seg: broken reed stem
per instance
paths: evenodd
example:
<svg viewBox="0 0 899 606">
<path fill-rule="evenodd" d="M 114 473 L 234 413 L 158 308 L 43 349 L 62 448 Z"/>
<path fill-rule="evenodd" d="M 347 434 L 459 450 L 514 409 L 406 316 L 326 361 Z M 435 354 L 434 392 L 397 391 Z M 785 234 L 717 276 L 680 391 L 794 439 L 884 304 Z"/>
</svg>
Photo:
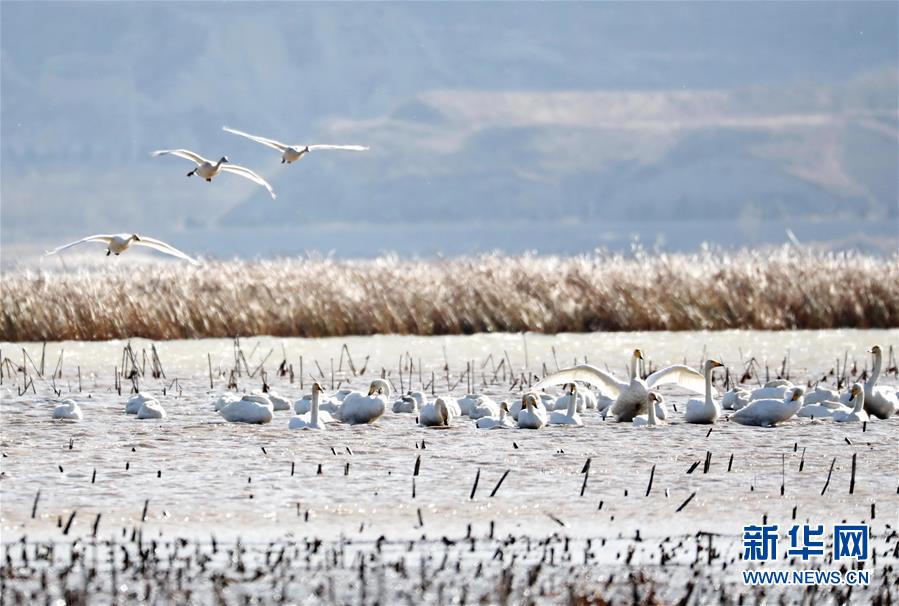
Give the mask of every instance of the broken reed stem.
<svg viewBox="0 0 899 606">
<path fill-rule="evenodd" d="M 495 495 L 508 475 L 511 469 L 507 469 L 503 474 L 489 495 L 492 499 Z"/>
</svg>

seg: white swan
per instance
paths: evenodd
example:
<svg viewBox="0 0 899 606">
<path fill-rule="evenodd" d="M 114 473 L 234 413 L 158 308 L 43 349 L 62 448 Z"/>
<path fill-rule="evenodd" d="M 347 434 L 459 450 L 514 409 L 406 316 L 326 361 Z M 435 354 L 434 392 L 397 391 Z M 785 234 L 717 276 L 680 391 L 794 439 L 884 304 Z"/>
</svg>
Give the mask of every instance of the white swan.
<svg viewBox="0 0 899 606">
<path fill-rule="evenodd" d="M 686 403 L 685 420 L 687 423 L 698 424 L 708 424 L 715 423 L 721 413 L 721 405 L 712 397 L 712 370 L 717 367 L 721 367 L 723 365 L 717 360 L 710 359 L 705 362 L 703 372 L 705 380 L 705 400 L 691 399 Z"/>
<path fill-rule="evenodd" d="M 320 419 L 320 395 L 323 390 L 321 386 L 318 382 L 314 382 L 312 386 L 312 392 L 311 409 L 308 414 L 295 416 L 291 418 L 288 425 L 289 429 L 321 430 L 325 430 L 326 420 Z"/>
<path fill-rule="evenodd" d="M 566 393 L 558 397 L 552 404 L 552 410 L 560 411 L 561 410 L 568 410 L 569 404 L 569 400 L 574 396 L 576 400 L 576 412 L 581 413 L 588 409 L 597 409 L 597 399 L 594 393 L 588 389 L 584 389 L 578 390 L 575 383 L 566 384 Z M 548 411 L 551 407 L 547 405 Z"/>
<path fill-rule="evenodd" d="M 482 417 L 476 420 L 476 427 L 479 429 L 511 429 L 517 427 L 509 412 L 509 405 L 507 401 L 502 401 L 499 406 L 499 417 Z"/>
<path fill-rule="evenodd" d="M 152 156 L 171 155 L 189 160 L 195 163 L 196 167 L 186 175 L 190 177 L 196 174 L 208 182 L 223 171 L 241 176 L 267 189 L 273 200 L 277 196 L 268 182 L 252 170 L 239 165 L 231 164 L 227 157 L 223 156 L 216 162 L 207 159 L 191 151 L 183 149 L 174 149 L 172 150 L 159 150 L 152 152 Z"/>
<path fill-rule="evenodd" d="M 264 392 L 260 390 L 254 390 L 251 394 L 266 398 L 273 405 L 273 411 L 291 410 L 291 402 L 274 392 Z"/>
<path fill-rule="evenodd" d="M 851 397 L 854 398 L 854 407 L 850 412 L 842 411 L 835 411 L 832 416 L 834 421 L 839 422 L 868 422 L 869 416 L 865 410 L 866 398 L 865 390 L 861 384 L 857 383 L 852 386 L 849 393 Z"/>
<path fill-rule="evenodd" d="M 378 420 L 385 412 L 388 403 L 387 399 L 391 392 L 389 384 L 384 379 L 376 379 L 371 382 L 367 395 L 360 392 L 352 392 L 345 397 L 340 408 L 340 417 L 343 422 L 349 424 L 371 424 Z"/>
<path fill-rule="evenodd" d="M 520 412 L 517 419 L 519 428 L 526 429 L 539 429 L 545 426 L 547 422 L 547 414 L 545 410 L 542 406 L 538 407 L 539 399 L 537 395 L 533 393 L 527 393 L 523 398 L 524 407 Z"/>
<path fill-rule="evenodd" d="M 291 145 L 267 138 L 250 134 L 223 126 L 224 131 L 241 136 L 281 152 L 281 164 L 285 163 L 289 164 L 299 160 L 306 154 L 312 151 L 324 150 L 369 151 L 369 147 L 358 145 L 328 145 L 324 144 L 312 145 Z"/>
<path fill-rule="evenodd" d="M 228 422 L 233 422 L 253 424 L 263 424 L 270 423 L 273 418 L 273 406 L 269 400 L 265 398 L 253 395 L 245 395 L 241 400 L 227 404 L 219 410 L 219 414 Z"/>
<path fill-rule="evenodd" d="M 653 427 L 665 424 L 665 420 L 657 418 L 657 406 L 661 404 L 661 400 L 656 392 L 650 392 L 647 404 L 647 414 L 636 415 L 632 420 L 633 427 Z"/>
<path fill-rule="evenodd" d="M 750 391 L 749 396 L 750 401 L 753 401 L 763 399 L 784 399 L 787 397 L 792 395 L 792 387 L 774 386 L 764 386 L 766 387 L 757 388 Z"/>
<path fill-rule="evenodd" d="M 472 403 L 469 409 L 468 416 L 472 419 L 476 420 L 485 417 L 497 417 L 499 414 L 499 405 L 492 399 L 487 396 L 482 395 L 477 398 L 475 402 Z"/>
<path fill-rule="evenodd" d="M 740 387 L 735 387 L 725 393 L 721 400 L 722 409 L 731 410 L 740 410 L 750 403 L 750 392 Z"/>
<path fill-rule="evenodd" d="M 138 393 L 129 397 L 125 406 L 125 414 L 137 414 L 142 406 L 145 402 L 154 400 L 156 399 L 143 393 Z"/>
<path fill-rule="evenodd" d="M 804 406 L 817 405 L 823 402 L 838 402 L 840 399 L 840 394 L 836 391 L 829 388 L 819 386 L 806 394 L 803 399 Z"/>
<path fill-rule="evenodd" d="M 797 417 L 816 419 L 823 419 L 832 418 L 836 412 L 850 413 L 852 409 L 846 406 L 838 400 L 820 400 L 815 404 L 808 404 L 806 399 L 803 399 L 803 405 L 797 413 Z"/>
<path fill-rule="evenodd" d="M 78 403 L 70 399 L 66 399 L 53 408 L 52 418 L 56 419 L 71 420 L 83 420 L 83 413 Z"/>
<path fill-rule="evenodd" d="M 444 398 L 439 397 L 432 403 L 426 403 L 421 409 L 419 417 L 419 424 L 423 427 L 448 427 L 455 416 L 454 412 L 447 404 Z"/>
<path fill-rule="evenodd" d="M 176 257 L 197 265 L 198 261 L 168 244 L 156 239 L 136 234 L 121 233 L 108 235 L 100 234 L 89 236 L 45 252 L 45 256 L 53 255 L 76 245 L 88 242 L 99 242 L 106 245 L 106 256 L 113 254 L 117 256 L 133 245 L 144 246 Z"/>
<path fill-rule="evenodd" d="M 537 399 L 534 405 L 536 411 L 544 416 L 548 416 L 548 405 L 554 405 L 555 399 L 551 394 L 539 394 L 539 399 Z M 513 404 L 510 409 L 510 413 L 513 419 L 517 421 L 521 412 L 525 407 L 525 397 L 524 395 Z"/>
<path fill-rule="evenodd" d="M 784 399 L 761 399 L 755 400 L 742 409 L 731 415 L 730 419 L 744 425 L 770 427 L 787 420 L 796 415 L 802 404 L 801 398 L 803 393 L 802 388 L 794 388 L 790 394 Z"/>
<path fill-rule="evenodd" d="M 563 425 L 582 426 L 583 422 L 577 411 L 577 405 L 579 401 L 583 403 L 583 399 L 578 400 L 577 385 L 572 382 L 569 387 L 569 392 L 567 400 L 567 407 L 564 413 L 559 410 L 551 412 L 548 419 L 548 424 L 553 425 Z"/>
<path fill-rule="evenodd" d="M 149 400 L 144 402 L 137 414 L 137 419 L 163 419 L 168 416 L 162 406 L 155 400 Z"/>
<path fill-rule="evenodd" d="M 886 419 L 895 414 L 899 408 L 899 399 L 895 387 L 891 388 L 879 387 L 876 384 L 882 370 L 883 354 L 880 346 L 875 344 L 870 351 L 874 356 L 874 365 L 870 376 L 864 384 L 864 406 L 867 413 L 881 419 Z"/>
<path fill-rule="evenodd" d="M 674 365 L 663 368 L 651 374 L 645 381 L 636 376 L 636 361 L 643 358 L 642 353 L 639 349 L 634 351 L 629 369 L 630 381 L 621 381 L 613 375 L 589 364 L 580 365 L 554 373 L 538 383 L 534 388 L 538 390 L 550 386 L 579 381 L 585 382 L 599 389 L 602 395 L 616 399 L 610 411 L 619 422 L 627 422 L 646 409 L 650 390 L 661 385 L 673 384 L 696 393 L 704 393 L 704 379 L 702 374 L 684 365 Z M 667 414 L 663 406 L 661 418 L 665 418 Z"/>
<path fill-rule="evenodd" d="M 410 391 L 408 394 L 403 396 L 398 400 L 393 403 L 392 409 L 394 413 L 418 413 L 420 409 L 426 404 L 426 398 L 424 393 L 420 391 L 412 392 Z"/>
</svg>

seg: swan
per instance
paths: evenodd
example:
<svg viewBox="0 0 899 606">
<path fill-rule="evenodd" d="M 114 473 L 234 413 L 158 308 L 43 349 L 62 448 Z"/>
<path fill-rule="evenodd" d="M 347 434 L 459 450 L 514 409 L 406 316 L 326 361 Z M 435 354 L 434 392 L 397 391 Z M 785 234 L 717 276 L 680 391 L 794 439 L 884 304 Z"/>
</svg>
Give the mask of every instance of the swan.
<svg viewBox="0 0 899 606">
<path fill-rule="evenodd" d="M 272 403 L 273 411 L 291 410 L 291 405 L 290 401 L 274 392 L 263 392 L 260 390 L 253 390 L 252 395 L 260 396 L 265 398 Z"/>
<path fill-rule="evenodd" d="M 231 393 L 224 393 L 218 398 L 213 402 L 214 410 L 215 412 L 219 412 L 223 408 L 229 404 L 240 401 L 241 396 Z"/>
<path fill-rule="evenodd" d="M 763 399 L 784 399 L 791 395 L 793 388 L 789 388 L 781 386 L 764 386 L 766 387 L 756 388 L 749 392 L 749 399 L 752 401 Z"/>
<path fill-rule="evenodd" d="M 861 383 L 855 383 L 849 391 L 851 397 L 854 398 L 854 408 L 850 411 L 834 411 L 832 417 L 835 422 L 868 422 L 869 416 L 865 409 L 866 401 L 866 393 Z"/>
<path fill-rule="evenodd" d="M 659 395 L 654 392 L 650 392 L 648 396 L 647 414 L 636 415 L 632 420 L 633 427 L 653 427 L 665 424 L 664 420 L 657 418 L 657 406 L 662 403 Z"/>
<path fill-rule="evenodd" d="M 818 386 L 812 391 L 806 394 L 803 399 L 804 407 L 812 405 L 817 405 L 823 402 L 838 402 L 840 399 L 840 395 L 836 390 Z"/>
<path fill-rule="evenodd" d="M 517 426 L 511 416 L 508 402 L 502 401 L 499 406 L 499 417 L 482 417 L 476 420 L 476 427 L 479 429 L 511 429 Z"/>
<path fill-rule="evenodd" d="M 555 401 L 555 398 L 549 394 L 541 394 L 534 404 L 535 409 L 544 416 L 547 416 L 549 410 L 546 405 L 554 405 Z M 510 409 L 510 413 L 513 419 L 518 420 L 520 413 L 525 407 L 524 403 L 525 397 L 523 397 L 515 402 Z"/>
<path fill-rule="evenodd" d="M 570 383 L 566 385 L 567 392 L 560 396 L 552 402 L 552 410 L 560 411 L 568 409 L 570 397 L 575 397 L 576 401 L 576 412 L 580 413 L 586 410 L 597 408 L 597 398 L 590 389 L 577 390 L 575 383 Z M 546 409 L 550 409 L 549 404 Z"/>
<path fill-rule="evenodd" d="M 131 396 L 127 401 L 125 407 L 125 414 L 137 414 L 142 406 L 145 402 L 155 400 L 155 398 L 141 393 L 138 393 Z"/>
<path fill-rule="evenodd" d="M 106 245 L 106 256 L 113 254 L 117 256 L 133 245 L 148 247 L 178 258 L 185 260 L 195 265 L 199 265 L 199 262 L 181 251 L 162 241 L 152 238 L 135 234 L 122 233 L 109 235 L 99 234 L 86 237 L 45 252 L 45 256 L 53 255 L 76 245 L 88 242 L 99 242 Z"/>
<path fill-rule="evenodd" d="M 803 405 L 797 414 L 798 417 L 817 419 L 830 418 L 837 412 L 849 413 L 852 409 L 846 406 L 838 400 L 820 400 L 815 404 L 808 404 L 806 398 L 803 398 Z"/>
<path fill-rule="evenodd" d="M 254 424 L 263 424 L 270 423 L 273 418 L 273 407 L 270 401 L 266 398 L 253 395 L 245 395 L 241 400 L 227 404 L 219 410 L 219 414 L 228 422 L 234 422 Z"/>
<path fill-rule="evenodd" d="M 864 406 L 867 413 L 881 419 L 887 419 L 899 410 L 899 400 L 895 388 L 878 387 L 876 384 L 882 369 L 882 351 L 880 345 L 874 345 L 870 351 L 874 356 L 874 364 L 871 375 L 864 384 Z"/>
<path fill-rule="evenodd" d="M 314 382 L 312 386 L 312 400 L 310 412 L 304 415 L 295 416 L 291 418 L 288 425 L 289 429 L 324 430 L 327 421 L 320 418 L 320 395 L 323 390 L 322 387 L 318 382 Z"/>
<path fill-rule="evenodd" d="M 478 401 L 479 395 L 475 394 L 468 394 L 458 399 L 457 403 L 460 409 L 462 415 L 468 415 L 472 406 Z"/>
<path fill-rule="evenodd" d="M 137 419 L 162 419 L 166 418 L 167 414 L 160 404 L 155 400 L 149 400 L 144 402 L 137 414 Z"/>
<path fill-rule="evenodd" d="M 691 399 L 686 403 L 685 420 L 687 423 L 698 424 L 708 424 L 715 423 L 721 413 L 721 405 L 712 397 L 712 369 L 723 366 L 718 360 L 709 359 L 705 362 L 703 372 L 705 380 L 705 400 Z"/>
<path fill-rule="evenodd" d="M 629 369 L 629 381 L 622 381 L 613 375 L 589 364 L 580 365 L 554 373 L 538 383 L 534 388 L 539 390 L 548 386 L 558 385 L 575 381 L 581 381 L 598 388 L 604 396 L 616 399 L 610 410 L 619 422 L 630 421 L 647 407 L 650 390 L 661 385 L 674 384 L 694 393 L 703 393 L 705 385 L 703 375 L 684 365 L 674 365 L 663 368 L 651 374 L 645 381 L 636 376 L 636 362 L 643 357 L 642 352 L 637 348 L 633 353 Z M 659 417 L 663 419 L 668 416 L 663 406 Z"/>
<path fill-rule="evenodd" d="M 319 409 L 321 418 L 326 412 L 330 418 L 338 417 L 342 401 L 337 399 L 337 394 L 331 397 L 320 397 Z M 312 398 L 311 394 L 307 394 L 294 402 L 293 407 L 296 414 L 301 415 L 310 412 L 311 408 L 311 402 Z"/>
<path fill-rule="evenodd" d="M 378 420 L 385 412 L 387 405 L 387 400 L 391 392 L 389 384 L 384 379 L 376 379 L 371 382 L 367 395 L 360 392 L 352 392 L 345 397 L 340 408 L 340 418 L 344 423 L 353 424 L 371 424 Z"/>
<path fill-rule="evenodd" d="M 266 188 L 273 199 L 277 196 L 268 182 L 252 170 L 242 166 L 231 164 L 227 156 L 223 156 L 216 162 L 207 159 L 191 151 L 182 149 L 174 149 L 172 150 L 157 150 L 152 152 L 152 156 L 173 155 L 194 162 L 197 166 L 186 175 L 190 177 L 196 174 L 209 182 L 223 171 L 241 176 L 253 182 Z"/>
<path fill-rule="evenodd" d="M 224 131 L 241 136 L 281 152 L 281 164 L 285 163 L 289 164 L 299 160 L 306 154 L 312 151 L 325 150 L 368 151 L 369 147 L 358 145 L 290 145 L 271 139 L 246 133 L 238 130 L 223 126 Z"/>
<path fill-rule="evenodd" d="M 432 403 L 426 403 L 421 409 L 419 417 L 419 424 L 423 427 L 447 427 L 455 416 L 454 412 L 447 404 L 444 398 L 439 397 Z"/>
<path fill-rule="evenodd" d="M 426 398 L 424 393 L 420 391 L 414 392 L 409 391 L 407 395 L 403 396 L 398 400 L 393 403 L 392 409 L 394 413 L 418 413 L 420 409 L 426 404 Z"/>
<path fill-rule="evenodd" d="M 477 400 L 473 402 L 469 409 L 468 416 L 472 419 L 476 420 L 483 417 L 495 417 L 499 415 L 499 406 L 494 400 L 486 396 L 478 396 Z"/>
<path fill-rule="evenodd" d="M 733 414 L 730 418 L 735 422 L 746 425 L 769 427 L 787 420 L 795 415 L 801 407 L 802 403 L 801 399 L 803 392 L 802 388 L 794 388 L 787 398 L 782 400 L 776 399 L 760 399 L 752 401 L 745 407 Z"/>
<path fill-rule="evenodd" d="M 721 400 L 721 405 L 722 409 L 731 410 L 740 410 L 750 403 L 750 392 L 740 387 L 735 387 L 725 393 Z"/>
<path fill-rule="evenodd" d="M 533 393 L 528 393 L 523 398 L 523 403 L 525 407 L 520 412 L 517 419 L 519 428 L 524 429 L 539 429 L 545 426 L 547 422 L 547 414 L 545 410 L 542 406 L 538 407 L 539 399 L 537 395 Z"/>
<path fill-rule="evenodd" d="M 569 386 L 570 391 L 567 400 L 567 409 L 564 413 L 559 410 L 554 411 L 549 415 L 548 424 L 553 425 L 565 425 L 582 426 L 583 422 L 577 411 L 577 405 L 579 401 L 583 403 L 583 400 L 578 398 L 577 387 L 572 382 Z"/>
<path fill-rule="evenodd" d="M 70 399 L 64 400 L 53 409 L 52 416 L 54 419 L 73 420 L 83 420 L 83 413 L 78 403 Z"/>
</svg>

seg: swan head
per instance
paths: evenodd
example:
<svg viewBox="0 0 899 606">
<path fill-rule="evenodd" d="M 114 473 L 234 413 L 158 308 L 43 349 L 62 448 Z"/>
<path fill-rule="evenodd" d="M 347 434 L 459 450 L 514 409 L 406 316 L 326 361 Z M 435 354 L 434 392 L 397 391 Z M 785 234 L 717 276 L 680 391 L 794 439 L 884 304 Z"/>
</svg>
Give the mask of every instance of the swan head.
<svg viewBox="0 0 899 606">
<path fill-rule="evenodd" d="M 797 401 L 804 394 L 804 390 L 801 388 L 797 387 L 792 390 L 792 394 L 790 400 L 791 401 Z"/>
<path fill-rule="evenodd" d="M 382 379 L 376 379 L 371 382 L 368 393 L 369 397 L 378 394 L 384 395 L 388 397 L 391 395 L 391 391 L 389 383 Z"/>
<path fill-rule="evenodd" d="M 534 407 L 538 405 L 539 400 L 537 395 L 533 393 L 528 393 L 523 396 L 523 404 L 528 408 Z"/>
<path fill-rule="evenodd" d="M 651 405 L 655 403 L 659 403 L 663 401 L 660 395 L 655 392 L 650 392 L 647 398 L 650 404 Z"/>
<path fill-rule="evenodd" d="M 569 383 L 567 386 L 568 390 L 568 394 L 575 395 L 577 391 L 577 385 L 574 383 Z"/>
<path fill-rule="evenodd" d="M 219 161 L 221 163 L 230 163 L 230 161 L 228 157 L 226 156 L 222 156 Z"/>
<path fill-rule="evenodd" d="M 722 367 L 724 366 L 720 361 L 712 359 L 708 359 L 706 362 L 706 367 L 710 370 L 717 367 Z"/>
<path fill-rule="evenodd" d="M 500 410 L 505 413 L 509 413 L 510 411 L 509 403 L 506 401 L 502 401 L 500 404 Z"/>
<path fill-rule="evenodd" d="M 312 392 L 315 393 L 322 393 L 324 390 L 322 386 L 319 382 L 318 383 L 317 381 L 313 383 L 312 388 Z"/>
<path fill-rule="evenodd" d="M 635 349 L 633 353 L 633 357 L 641 360 L 643 359 L 643 355 L 641 350 L 639 349 Z"/>
<path fill-rule="evenodd" d="M 879 345 L 875 345 L 867 352 L 876 355 L 882 355 L 882 350 L 880 346 Z"/>
<path fill-rule="evenodd" d="M 131 238 L 135 241 L 141 241 L 141 239 L 138 234 L 134 233 L 131 236 Z"/>
<path fill-rule="evenodd" d="M 858 395 L 861 390 L 862 392 L 862 387 L 860 383 L 857 383 L 853 384 L 850 390 L 850 394 L 853 399 Z"/>
</svg>

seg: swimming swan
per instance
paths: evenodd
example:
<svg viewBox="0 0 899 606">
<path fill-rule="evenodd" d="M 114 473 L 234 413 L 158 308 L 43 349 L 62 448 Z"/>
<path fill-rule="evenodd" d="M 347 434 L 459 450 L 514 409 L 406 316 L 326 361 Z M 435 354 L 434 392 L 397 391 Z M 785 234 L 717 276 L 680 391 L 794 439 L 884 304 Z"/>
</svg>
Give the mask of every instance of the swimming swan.
<svg viewBox="0 0 899 606">
<path fill-rule="evenodd" d="M 145 402 L 155 400 L 155 398 L 142 393 L 138 393 L 131 396 L 127 401 L 125 407 L 125 414 L 137 414 Z"/>
<path fill-rule="evenodd" d="M 72 420 L 83 420 L 83 414 L 77 402 L 71 399 L 67 399 L 62 401 L 59 405 L 55 406 L 52 413 L 52 417 L 55 419 Z"/>
<path fill-rule="evenodd" d="M 538 407 L 539 400 L 536 394 L 532 393 L 527 393 L 523 398 L 523 403 L 525 407 L 521 410 L 518 416 L 518 427 L 524 429 L 539 429 L 545 426 L 547 422 L 547 413 L 542 406 Z"/>
<path fill-rule="evenodd" d="M 227 156 L 223 156 L 216 162 L 207 159 L 191 151 L 182 149 L 152 151 L 152 156 L 157 157 L 163 155 L 173 155 L 194 162 L 197 166 L 186 175 L 190 177 L 196 174 L 209 182 L 222 171 L 242 176 L 267 189 L 273 200 L 277 196 L 268 182 L 256 173 L 248 168 L 230 163 Z"/>
<path fill-rule="evenodd" d="M 785 400 L 773 399 L 761 399 L 755 400 L 745 407 L 730 416 L 731 420 L 744 425 L 770 427 L 787 420 L 796 415 L 802 404 L 801 398 L 803 393 L 802 388 L 794 388 Z"/>
<path fill-rule="evenodd" d="M 321 385 L 315 381 L 312 386 L 312 394 L 311 409 L 309 413 L 292 417 L 288 425 L 289 429 L 324 430 L 326 421 L 320 418 L 320 395 L 323 390 Z"/>
<path fill-rule="evenodd" d="M 367 394 L 355 391 L 345 397 L 340 408 L 340 417 L 343 422 L 349 424 L 371 424 L 378 420 L 384 413 L 387 407 L 387 400 L 391 392 L 389 384 L 384 379 L 375 379 L 371 383 Z"/>
<path fill-rule="evenodd" d="M 874 364 L 871 375 L 864 384 L 864 406 L 867 413 L 881 419 L 887 419 L 899 410 L 899 400 L 895 388 L 878 387 L 876 384 L 882 369 L 882 351 L 880 345 L 874 345 L 870 351 L 874 356 Z"/>
<path fill-rule="evenodd" d="M 657 415 L 657 405 L 661 403 L 660 397 L 654 392 L 650 392 L 648 398 L 647 413 L 635 416 L 632 420 L 633 427 L 653 427 L 665 424 L 665 421 L 658 418 Z"/>
<path fill-rule="evenodd" d="M 480 395 L 469 407 L 468 416 L 472 419 L 476 420 L 485 417 L 497 417 L 500 411 L 499 406 L 494 400 L 487 396 Z"/>
<path fill-rule="evenodd" d="M 455 415 L 446 402 L 443 397 L 439 397 L 432 403 L 426 403 L 421 409 L 419 417 L 419 424 L 423 427 L 448 427 Z"/>
<path fill-rule="evenodd" d="M 864 388 L 860 383 L 855 383 L 850 390 L 850 395 L 854 400 L 854 407 L 850 412 L 840 411 L 835 411 L 832 416 L 834 421 L 839 422 L 867 422 L 869 419 L 869 414 L 865 411 L 866 395 Z"/>
<path fill-rule="evenodd" d="M 616 399 L 610 410 L 619 422 L 627 422 L 646 409 L 650 390 L 661 385 L 673 384 L 696 393 L 703 393 L 705 384 L 703 375 L 684 365 L 672 365 L 652 373 L 645 381 L 636 376 L 636 361 L 643 358 L 641 350 L 635 349 L 629 369 L 630 381 L 622 381 L 613 375 L 589 364 L 580 365 L 554 373 L 538 383 L 534 388 L 538 390 L 550 386 L 581 381 L 598 388 L 603 396 Z M 662 406 L 660 418 L 664 419 L 667 415 Z"/>
<path fill-rule="evenodd" d="M 482 417 L 476 420 L 476 427 L 479 429 L 511 429 L 517 427 L 509 412 L 509 405 L 507 401 L 502 401 L 499 406 L 499 418 L 489 417 Z"/>
<path fill-rule="evenodd" d="M 113 254 L 117 256 L 133 245 L 148 247 L 182 259 L 196 265 L 198 261 L 166 243 L 156 239 L 136 234 L 121 234 L 105 235 L 101 234 L 89 236 L 45 252 L 45 256 L 53 255 L 76 245 L 88 242 L 99 242 L 106 245 L 106 256 Z"/>
<path fill-rule="evenodd" d="M 219 414 L 228 422 L 233 422 L 253 424 L 263 424 L 270 423 L 273 418 L 273 407 L 271 402 L 266 398 L 253 395 L 245 395 L 241 400 L 227 404 L 219 410 Z"/>
<path fill-rule="evenodd" d="M 281 164 L 285 163 L 289 164 L 299 160 L 306 154 L 312 151 L 327 150 L 368 151 L 369 147 L 358 145 L 290 145 L 271 139 L 250 134 L 223 126 L 224 131 L 241 136 L 281 152 Z"/>
<path fill-rule="evenodd" d="M 705 362 L 703 372 L 705 380 L 705 400 L 691 399 L 686 403 L 685 422 L 695 424 L 708 424 L 715 423 L 721 413 L 721 405 L 712 397 L 712 369 L 723 366 L 718 360 L 709 359 Z"/>
<path fill-rule="evenodd" d="M 137 414 L 137 419 L 163 419 L 167 417 L 167 414 L 160 404 L 155 400 L 149 400 L 144 402 Z"/>
<path fill-rule="evenodd" d="M 572 383 L 569 386 L 569 392 L 567 400 L 567 409 L 564 413 L 559 410 L 556 410 L 550 413 L 548 421 L 549 425 L 563 425 L 582 426 L 583 422 L 577 410 L 578 397 L 576 384 Z M 579 402 L 583 402 L 582 398 Z"/>
</svg>

